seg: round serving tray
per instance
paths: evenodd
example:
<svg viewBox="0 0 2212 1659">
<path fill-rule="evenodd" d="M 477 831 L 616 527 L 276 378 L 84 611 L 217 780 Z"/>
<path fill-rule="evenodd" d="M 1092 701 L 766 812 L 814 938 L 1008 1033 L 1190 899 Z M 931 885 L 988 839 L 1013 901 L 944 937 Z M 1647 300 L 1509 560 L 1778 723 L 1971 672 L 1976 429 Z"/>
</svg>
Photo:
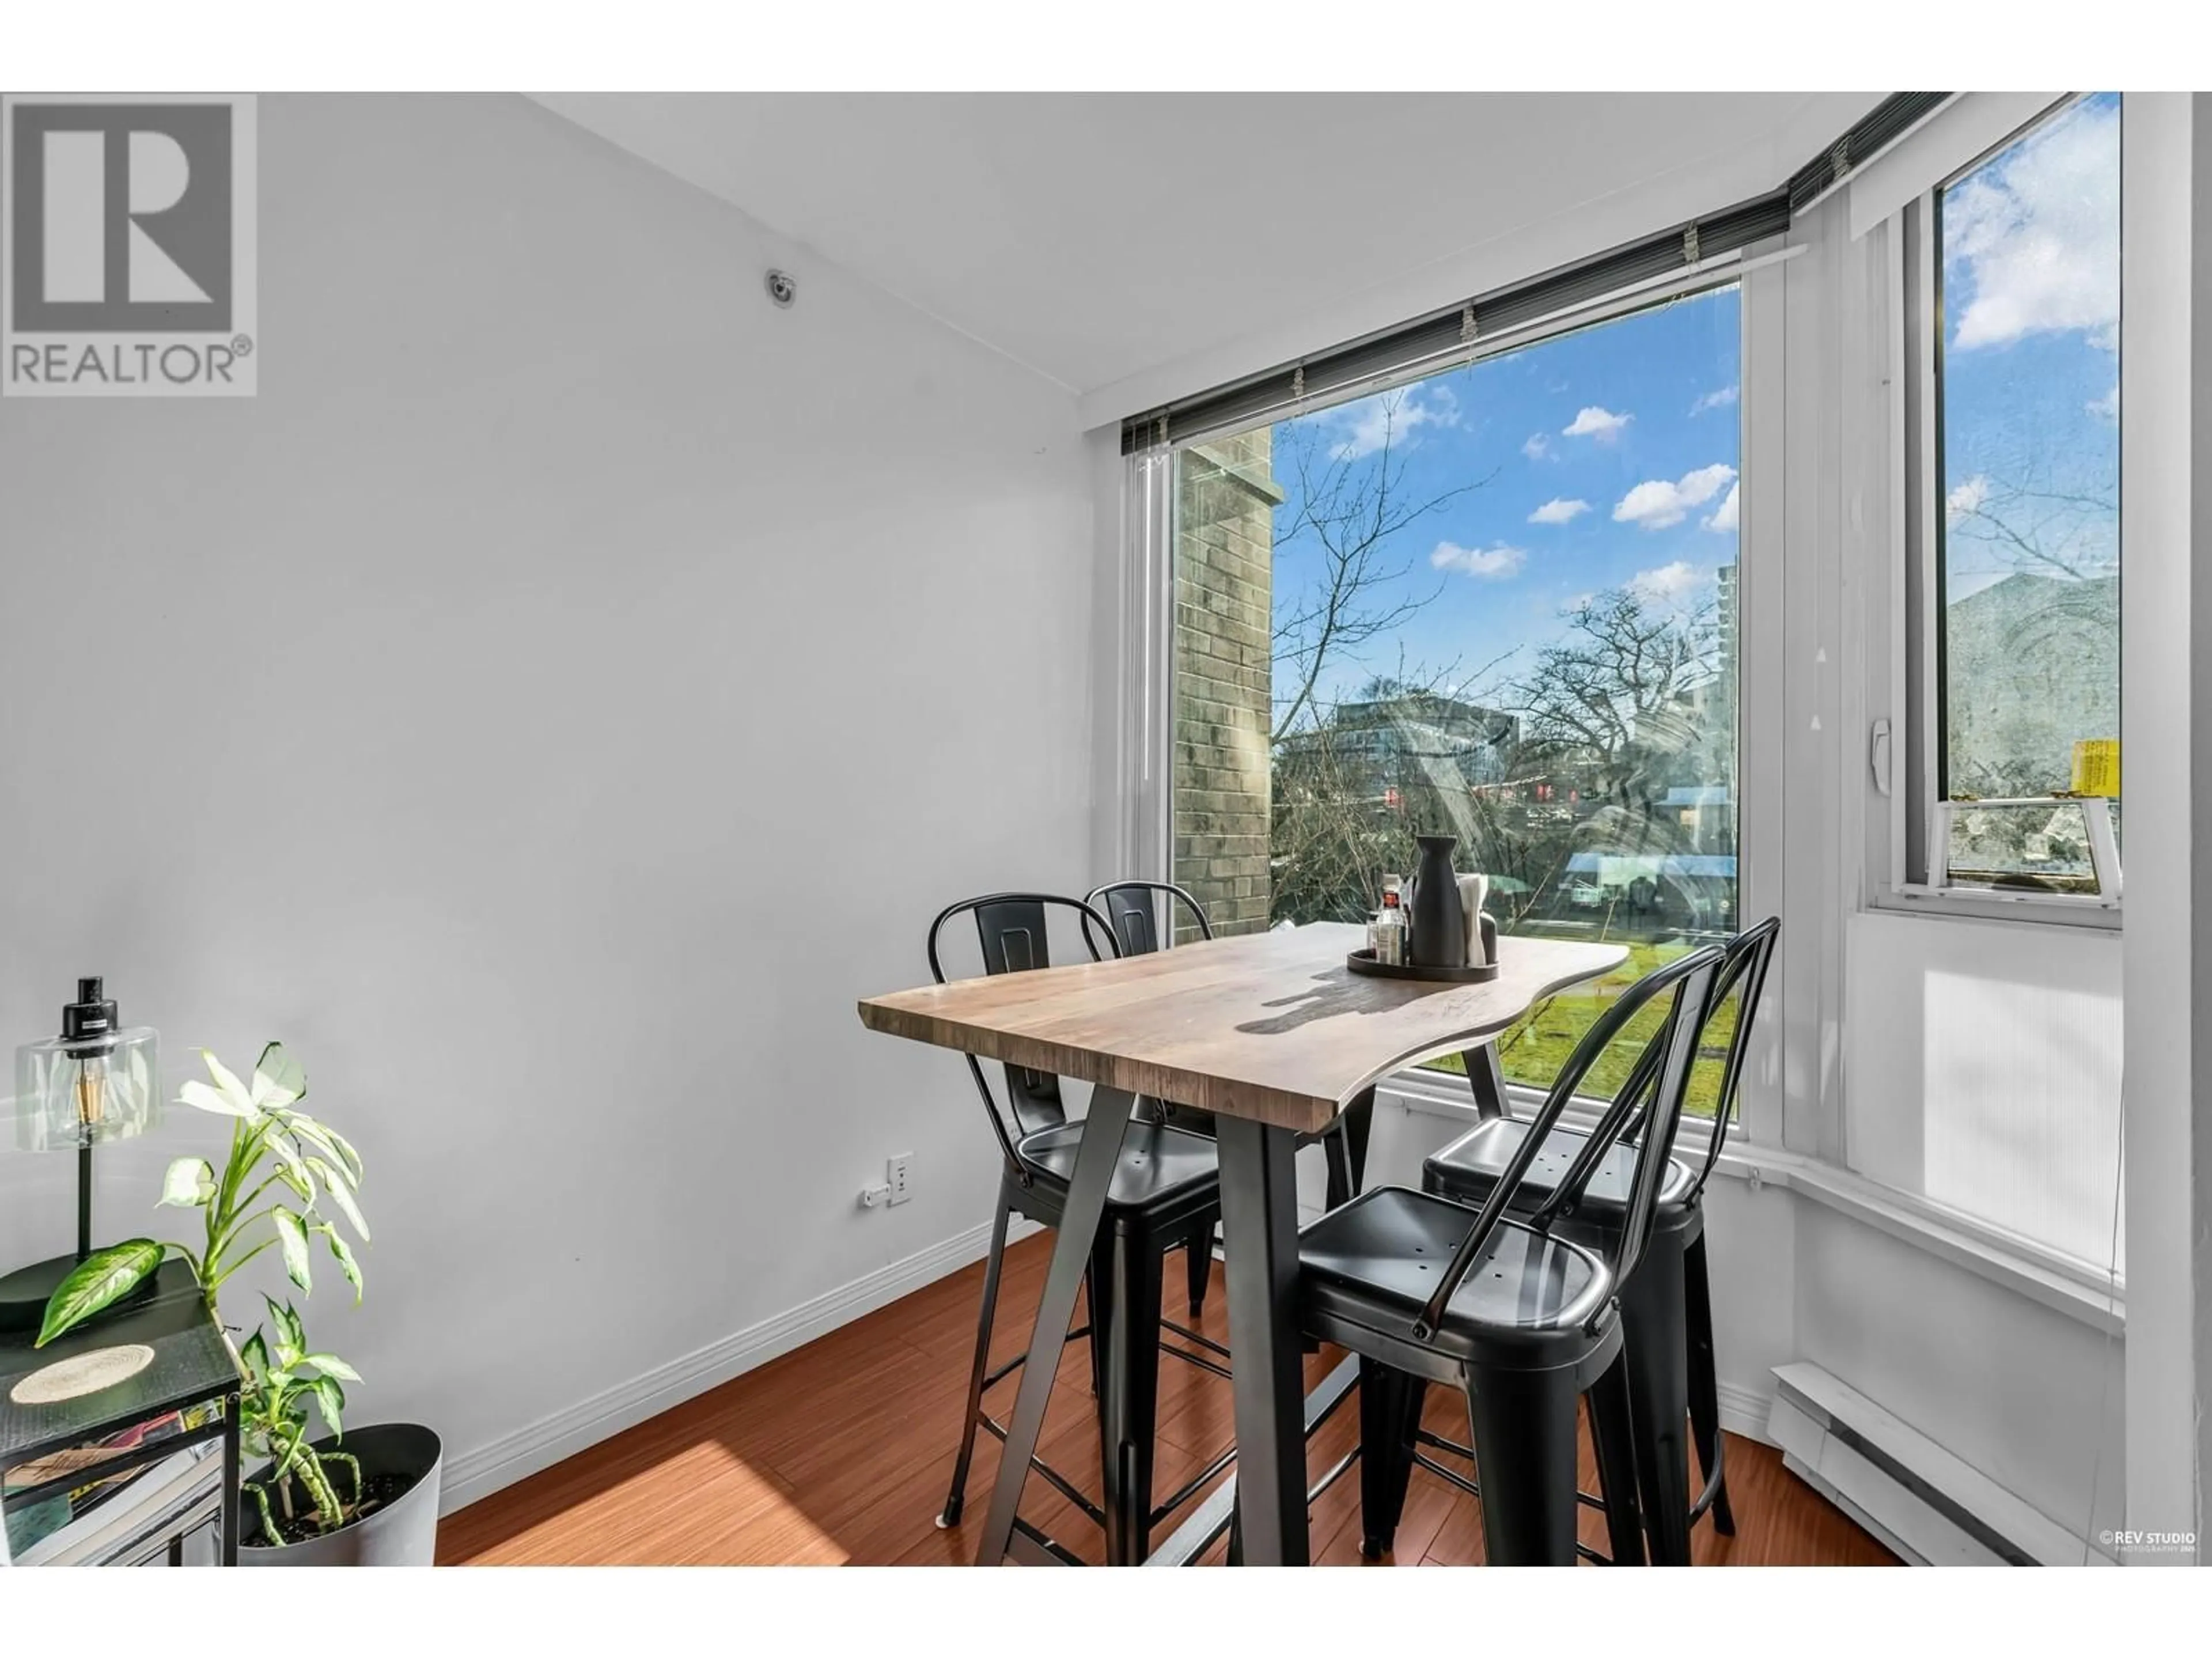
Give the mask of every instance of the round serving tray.
<svg viewBox="0 0 2212 1659">
<path fill-rule="evenodd" d="M 1377 963 L 1370 948 L 1352 951 L 1346 957 L 1346 968 L 1354 974 L 1374 977 L 1434 982 L 1467 983 L 1487 981 L 1498 977 L 1498 964 L 1494 961 L 1486 966 L 1455 968 L 1411 964 L 1395 965 Z"/>
</svg>

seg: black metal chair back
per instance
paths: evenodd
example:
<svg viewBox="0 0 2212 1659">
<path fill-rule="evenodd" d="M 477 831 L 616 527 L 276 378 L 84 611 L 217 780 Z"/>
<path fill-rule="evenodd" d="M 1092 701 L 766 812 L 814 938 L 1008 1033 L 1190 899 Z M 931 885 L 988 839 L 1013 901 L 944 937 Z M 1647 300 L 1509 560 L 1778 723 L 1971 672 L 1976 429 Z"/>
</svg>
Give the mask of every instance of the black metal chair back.
<svg viewBox="0 0 2212 1659">
<path fill-rule="evenodd" d="M 1725 1060 L 1712 1132 L 1690 1195 L 1692 1202 L 1700 1194 L 1723 1151 L 1732 1121 L 1754 1021 L 1781 926 L 1778 917 L 1770 917 L 1737 935 L 1727 946 L 1728 958 L 1716 981 L 1711 1000 L 1711 1009 L 1717 1011 L 1732 991 L 1741 987 L 1735 1024 Z"/>
<path fill-rule="evenodd" d="M 934 982 L 947 983 L 939 948 L 943 930 L 956 916 L 971 913 L 976 926 L 986 974 L 994 975 L 1050 966 L 1048 921 L 1051 906 L 1075 913 L 1085 946 L 1094 961 L 1103 960 L 1094 926 L 1114 956 L 1121 955 L 1109 920 L 1088 902 L 1063 896 L 1009 891 L 964 900 L 947 907 L 931 922 L 926 951 Z M 1011 1171 L 1025 1181 L 1015 1146 L 1024 1136 L 1067 1121 L 1058 1075 L 1009 1065 L 1003 1066 L 1012 1126 L 1000 1110 L 975 1054 L 963 1054 Z"/>
<path fill-rule="evenodd" d="M 1735 1029 L 1725 1056 L 1715 1114 L 1704 1158 L 1681 1203 L 1696 1204 L 1725 1145 L 1757 1009 L 1781 924 L 1771 917 L 1730 939 L 1710 994 L 1698 1038 L 1730 994 L 1741 987 Z M 1628 1079 L 1550 1197 L 1534 1213 L 1539 1223 L 1571 1210 L 1606 1153 L 1617 1140 L 1639 1141 L 1647 1120 L 1662 1054 L 1659 1044 L 1647 1046 Z"/>
<path fill-rule="evenodd" d="M 1625 1130 L 1632 1104 L 1648 1062 L 1654 1079 L 1644 1138 L 1639 1146 L 1613 1260 L 1607 1263 L 1616 1285 L 1626 1282 L 1642 1256 L 1656 1218 L 1657 1199 L 1682 1109 L 1698 1037 L 1724 951 L 1709 945 L 1656 969 L 1625 989 L 1584 1036 L 1554 1081 L 1538 1115 L 1478 1212 L 1474 1223 L 1439 1280 L 1414 1328 L 1416 1340 L 1426 1340 L 1438 1328 L 1452 1297 L 1483 1255 L 1547 1138 L 1571 1103 L 1584 1076 L 1631 1021 L 1663 992 L 1674 993 L 1667 1018 L 1645 1049 L 1613 1109 L 1592 1136 L 1581 1182 L 1553 1194 L 1571 1207 L 1597 1162 Z"/>
<path fill-rule="evenodd" d="M 1203 939 L 1211 939 L 1213 936 L 1205 908 L 1191 893 L 1171 883 L 1131 878 L 1101 885 L 1085 896 L 1086 903 L 1103 908 L 1110 920 L 1121 956 L 1151 954 L 1162 947 L 1158 929 L 1158 896 L 1168 896 L 1170 925 L 1172 929 L 1178 909 L 1194 923 Z"/>
</svg>

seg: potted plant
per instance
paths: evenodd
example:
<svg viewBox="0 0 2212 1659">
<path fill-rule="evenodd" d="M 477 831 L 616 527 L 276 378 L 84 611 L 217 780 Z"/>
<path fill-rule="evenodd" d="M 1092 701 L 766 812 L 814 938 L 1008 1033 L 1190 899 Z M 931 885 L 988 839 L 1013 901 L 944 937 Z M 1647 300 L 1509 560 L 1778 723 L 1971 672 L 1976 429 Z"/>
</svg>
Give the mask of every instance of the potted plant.
<svg viewBox="0 0 2212 1659">
<path fill-rule="evenodd" d="M 266 1046 L 247 1084 L 204 1050 L 211 1082 L 187 1081 L 180 1091 L 182 1103 L 233 1120 L 228 1154 L 221 1170 L 197 1155 L 173 1159 L 164 1180 L 161 1205 L 201 1211 L 205 1231 L 200 1246 L 138 1237 L 94 1253 L 55 1289 L 37 1341 L 40 1346 L 125 1297 L 173 1254 L 188 1264 L 227 1342 L 232 1339 L 220 1307 L 221 1287 L 250 1261 L 273 1248 L 280 1251 L 287 1275 L 303 1296 L 312 1292 L 312 1262 L 319 1241 L 361 1299 L 361 1267 L 337 1224 L 341 1219 L 364 1244 L 370 1236 L 356 1200 L 362 1173 L 360 1158 L 343 1135 L 298 1109 L 306 1094 L 305 1075 L 278 1043 Z M 264 1296 L 268 1320 L 232 1350 L 241 1374 L 240 1430 L 245 1448 L 266 1462 L 243 1483 L 240 1565 L 431 1565 L 433 1561 L 441 1462 L 439 1437 L 419 1425 L 387 1425 L 344 1431 L 345 1385 L 361 1379 L 336 1353 L 311 1348 L 295 1306 Z M 308 1438 L 314 1418 L 325 1432 Z"/>
</svg>

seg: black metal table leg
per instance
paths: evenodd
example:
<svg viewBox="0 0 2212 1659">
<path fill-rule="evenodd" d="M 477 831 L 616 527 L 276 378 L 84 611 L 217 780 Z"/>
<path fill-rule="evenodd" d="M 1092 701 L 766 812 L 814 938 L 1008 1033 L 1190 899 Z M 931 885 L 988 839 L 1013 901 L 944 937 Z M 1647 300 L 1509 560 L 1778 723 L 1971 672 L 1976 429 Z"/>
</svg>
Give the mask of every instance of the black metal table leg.
<svg viewBox="0 0 2212 1659">
<path fill-rule="evenodd" d="M 1132 1093 L 1101 1086 L 1094 1088 L 1054 1249 L 978 1553 L 977 1565 L 1002 1565 L 1012 1540 L 1015 1517 L 1072 1320 L 1077 1293 L 1083 1279 L 1135 1100 Z"/>
<path fill-rule="evenodd" d="M 1224 1115 L 1218 1125 L 1235 1427 L 1238 1456 L 1237 1511 L 1244 1562 L 1256 1565 L 1305 1565 L 1309 1560 L 1301 1348 L 1297 1316 L 1297 1235 L 1294 1133 L 1255 1121 Z"/>
<path fill-rule="evenodd" d="M 220 1565 L 235 1567 L 238 1559 L 242 1470 L 240 1425 L 240 1399 L 234 1394 L 226 1398 L 223 1437 L 224 1485 L 222 1496 Z"/>
<path fill-rule="evenodd" d="M 1507 1108 L 1506 1086 L 1495 1042 L 1488 1042 L 1463 1053 L 1462 1056 L 1480 1119 L 1488 1120 L 1510 1116 Z"/>
</svg>

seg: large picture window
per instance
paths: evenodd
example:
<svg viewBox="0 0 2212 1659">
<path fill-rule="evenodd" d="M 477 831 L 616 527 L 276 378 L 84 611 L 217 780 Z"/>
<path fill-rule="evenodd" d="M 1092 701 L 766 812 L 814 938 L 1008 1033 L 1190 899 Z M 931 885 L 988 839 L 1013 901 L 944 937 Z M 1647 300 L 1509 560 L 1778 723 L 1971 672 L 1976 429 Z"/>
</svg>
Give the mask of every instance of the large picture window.
<svg viewBox="0 0 2212 1659">
<path fill-rule="evenodd" d="M 1456 835 L 1459 867 L 1491 877 L 1491 908 L 1503 933 L 1627 942 L 1632 960 L 1617 978 L 1552 999 L 1499 1042 L 1509 1078 L 1544 1085 L 1623 981 L 1737 925 L 1736 612 L 1741 296 L 1732 285 L 1682 298 L 1379 393 L 1182 449 L 1178 457 L 1175 543 L 1173 868 L 1223 933 L 1369 916 L 1387 874 L 1411 872 L 1416 833 Z M 1711 1108 L 1718 1068 L 1704 1067 L 1698 1103 Z"/>
<path fill-rule="evenodd" d="M 1935 298 L 1917 343 L 1933 364 L 1932 497 L 1923 518 L 1933 539 L 1932 598 L 1932 752 L 1922 761 L 1934 800 L 1950 804 L 1929 820 L 1945 842 L 1921 862 L 1948 866 L 1949 878 L 2015 890 L 2096 893 L 2085 811 L 2071 797 L 2119 795 L 2119 356 L 2120 112 L 2118 94 L 2094 94 L 2066 104 L 1933 194 L 1926 260 Z"/>
</svg>

